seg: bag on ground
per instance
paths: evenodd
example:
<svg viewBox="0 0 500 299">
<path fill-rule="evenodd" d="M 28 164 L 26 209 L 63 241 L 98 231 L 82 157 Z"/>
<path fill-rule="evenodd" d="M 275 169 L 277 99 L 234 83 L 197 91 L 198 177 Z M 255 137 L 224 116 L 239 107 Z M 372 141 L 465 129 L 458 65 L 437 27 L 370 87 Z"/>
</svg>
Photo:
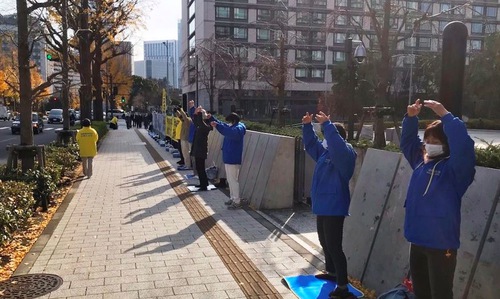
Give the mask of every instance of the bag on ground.
<svg viewBox="0 0 500 299">
<path fill-rule="evenodd" d="M 217 166 L 214 165 L 207 168 L 206 169 L 207 178 L 210 180 L 215 180 L 218 176 L 218 170 Z"/>
<path fill-rule="evenodd" d="M 400 284 L 394 288 L 380 295 L 377 299 L 417 299 L 415 295 L 403 284 Z"/>
</svg>

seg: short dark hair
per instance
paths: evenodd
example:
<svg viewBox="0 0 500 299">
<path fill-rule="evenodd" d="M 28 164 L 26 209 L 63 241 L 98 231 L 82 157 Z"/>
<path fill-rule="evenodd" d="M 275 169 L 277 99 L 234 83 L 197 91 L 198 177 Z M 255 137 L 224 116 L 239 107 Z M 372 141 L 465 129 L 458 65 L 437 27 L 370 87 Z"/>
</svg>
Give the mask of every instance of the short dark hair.
<svg viewBox="0 0 500 299">
<path fill-rule="evenodd" d="M 231 113 L 230 114 L 226 116 L 225 120 L 234 124 L 235 124 L 239 123 L 240 119 L 240 116 L 237 114 L 233 112 Z"/>
<path fill-rule="evenodd" d="M 340 136 L 345 140 L 346 140 L 347 136 L 345 128 L 343 125 L 343 124 L 335 122 L 335 123 L 332 124 L 337 128 L 337 132 L 338 131 Z"/>
<path fill-rule="evenodd" d="M 88 118 L 84 118 L 86 119 L 83 119 L 81 123 L 83 127 L 90 127 L 91 123 L 91 122 Z"/>
<path fill-rule="evenodd" d="M 440 156 L 449 156 L 450 152 L 449 151 L 449 147 L 448 140 L 443 128 L 443 124 L 442 124 L 441 120 L 436 120 L 428 125 L 425 130 L 424 133 L 424 140 L 431 136 L 439 140 L 443 145 L 443 149 L 444 153 Z"/>
</svg>

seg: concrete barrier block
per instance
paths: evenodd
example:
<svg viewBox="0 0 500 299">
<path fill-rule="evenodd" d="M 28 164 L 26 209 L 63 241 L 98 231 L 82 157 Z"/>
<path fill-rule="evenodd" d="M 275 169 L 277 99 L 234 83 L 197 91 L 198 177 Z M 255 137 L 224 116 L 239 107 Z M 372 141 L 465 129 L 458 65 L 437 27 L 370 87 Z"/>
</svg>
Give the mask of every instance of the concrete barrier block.
<svg viewBox="0 0 500 299">
<path fill-rule="evenodd" d="M 394 177 L 399 165 L 401 155 L 398 153 L 369 149 L 366 154 L 355 189 L 351 198 L 350 213 L 351 216 L 346 218 L 344 233 L 345 239 L 344 244 L 345 252 L 348 262 L 349 274 L 357 278 L 361 278 L 366 263 L 367 263 L 371 245 L 374 239 L 377 228 L 382 212 L 384 205 L 388 198 Z"/>
<path fill-rule="evenodd" d="M 245 188 L 246 188 L 247 180 L 250 174 L 250 168 L 253 162 L 253 156 L 258 143 L 259 135 L 261 135 L 256 133 L 254 134 L 249 134 L 247 141 L 248 141 L 247 145 L 244 150 L 244 157 L 240 171 L 239 181 L 240 183 L 240 193 L 243 198 L 247 198 L 252 195 L 244 192 Z"/>
<path fill-rule="evenodd" d="M 396 128 L 392 127 L 394 128 L 387 128 L 385 131 L 386 141 L 389 141 L 393 143 L 394 144 L 398 145 L 400 144 L 400 140 L 396 131 Z"/>
<path fill-rule="evenodd" d="M 256 183 L 257 179 L 259 175 L 265 175 L 265 171 L 269 172 L 266 167 L 262 162 L 264 156 L 267 150 L 267 144 L 272 135 L 265 134 L 259 134 L 257 142 L 252 157 L 252 162 L 250 165 L 248 174 L 245 181 L 245 185 L 241 192 L 242 192 L 243 198 L 250 199 L 251 205 L 255 204 L 255 200 L 252 196 L 254 189 L 260 187 Z M 264 168 L 261 171 L 261 166 Z"/>
<path fill-rule="evenodd" d="M 475 282 L 472 287 L 475 294 L 482 294 L 477 297 L 473 296 L 468 298 L 493 298 L 499 296 L 487 297 L 481 296 L 494 290 L 497 295 L 500 283 L 495 285 L 487 283 L 495 276 L 499 283 L 498 277 L 499 272 L 487 272 L 496 267 L 498 271 L 500 252 L 500 238 L 495 242 L 486 241 L 485 246 L 491 246 L 496 247 L 496 253 L 486 251 L 484 255 L 480 255 L 480 265 L 490 265 L 486 267 L 482 267 L 483 272 L 478 268 L 475 274 L 470 272 L 477 256 L 484 233 L 488 231 L 487 225 L 493 206 L 498 199 L 498 189 L 500 185 L 500 170 L 481 167 L 476 167 L 476 173 L 474 181 L 469 188 L 462 199 L 461 236 L 460 235 L 461 245 L 457 255 L 457 264 L 455 273 L 454 288 L 454 294 L 463 298 L 461 294 L 464 294 L 466 285 L 471 275 L 476 275 L 474 278 Z M 499 236 L 498 230 L 499 226 L 492 225 L 489 229 L 490 233 Z M 493 223 L 500 224 L 500 220 L 497 217 Z"/>
<path fill-rule="evenodd" d="M 407 189 L 412 173 L 411 167 L 406 160 L 402 157 L 393 183 L 392 184 L 389 197 L 382 217 L 379 229 L 367 267 L 363 280 L 363 284 L 371 289 L 374 289 L 378 294 L 387 291 L 402 282 L 409 269 L 409 244 L 404 237 L 404 222 L 405 212 L 404 203 L 406 199 Z"/>
<path fill-rule="evenodd" d="M 365 139 L 366 140 L 372 140 L 373 138 L 373 133 L 374 133 L 373 129 L 373 125 L 363 125 L 363 126 L 361 130 L 359 139 L 361 140 Z"/>
<path fill-rule="evenodd" d="M 494 207 L 496 206 L 488 232 L 486 236 L 486 240 L 473 278 L 470 290 L 467 296 L 461 298 L 473 298 L 482 299 L 497 298 L 498 296 L 500 284 L 500 229 L 500 205 L 498 204 L 500 199 L 500 185 L 497 181 L 498 190 L 494 202 Z M 497 170 L 496 178 L 500 177 L 500 170 Z"/>
<path fill-rule="evenodd" d="M 269 178 L 271 174 L 271 169 L 277 150 L 280 139 L 276 136 L 270 135 L 273 137 L 269 138 L 259 171 L 259 173 L 256 179 L 256 183 L 255 187 L 252 192 L 251 199 L 251 206 L 256 209 L 260 209 L 264 207 L 262 207 L 262 201 L 265 196 L 266 188 L 263 187 L 267 185 Z"/>
<path fill-rule="evenodd" d="M 294 184 L 294 166 L 295 144 L 295 139 L 290 137 L 279 136 L 279 142 L 273 162 L 271 166 L 271 171 L 262 201 L 261 208 L 264 209 L 273 209 L 290 208 L 293 206 Z"/>
</svg>

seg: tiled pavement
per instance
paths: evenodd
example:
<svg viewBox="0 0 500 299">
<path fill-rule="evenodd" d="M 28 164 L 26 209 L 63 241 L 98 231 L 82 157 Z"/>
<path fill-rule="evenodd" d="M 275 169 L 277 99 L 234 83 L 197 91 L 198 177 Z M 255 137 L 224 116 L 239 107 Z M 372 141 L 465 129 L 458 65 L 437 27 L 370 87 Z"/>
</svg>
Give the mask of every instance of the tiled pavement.
<svg viewBox="0 0 500 299">
<path fill-rule="evenodd" d="M 29 255 L 34 262 L 23 265 L 16 274 L 29 273 L 49 273 L 61 276 L 64 282 L 61 288 L 41 298 L 229 298 L 266 298 L 262 295 L 249 295 L 248 284 L 243 283 L 238 268 L 231 266 L 231 253 L 225 255 L 222 246 L 235 247 L 256 269 L 277 293 L 273 298 L 297 298 L 281 284 L 281 277 L 296 274 L 315 273 L 321 264 L 310 218 L 305 212 L 300 220 L 307 220 L 306 233 L 295 232 L 296 236 L 288 237 L 286 232 L 270 225 L 266 218 L 277 225 L 283 217 L 291 218 L 288 211 L 268 215 L 244 210 L 228 210 L 224 204 L 227 198 L 220 190 L 199 193 L 194 196 L 188 192 L 182 193 L 186 186 L 179 183 L 182 175 L 168 167 L 176 162 L 170 154 L 148 137 L 145 130 L 126 130 L 122 128 L 108 133 L 94 161 L 94 175 L 76 185 L 73 196 L 56 227 L 39 253 L 34 251 Z M 195 221 L 190 211 L 187 200 L 191 200 L 209 216 Z M 222 245 L 218 237 L 227 234 L 232 245 Z M 168 163 L 156 164 L 154 157 L 159 155 Z M 170 184 L 165 175 L 171 180 L 176 180 L 177 184 Z M 204 229 L 200 223 L 209 224 Z M 152 157 L 151 150 L 158 151 Z"/>
</svg>

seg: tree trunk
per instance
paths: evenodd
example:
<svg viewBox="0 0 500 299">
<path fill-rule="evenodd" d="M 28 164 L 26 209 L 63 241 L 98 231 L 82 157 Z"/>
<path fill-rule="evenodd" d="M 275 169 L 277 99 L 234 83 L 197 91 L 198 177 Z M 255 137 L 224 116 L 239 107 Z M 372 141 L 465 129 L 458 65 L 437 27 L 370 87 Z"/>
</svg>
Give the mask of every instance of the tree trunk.
<svg viewBox="0 0 500 299">
<path fill-rule="evenodd" d="M 87 118 L 91 119 L 92 86 L 91 73 L 91 57 L 90 48 L 91 42 L 90 37 L 88 13 L 89 7 L 89 0 L 82 0 L 80 10 L 79 48 L 80 56 L 80 76 L 81 80 L 80 97 L 80 103 L 81 117 L 82 119 Z"/>
<path fill-rule="evenodd" d="M 94 60 L 92 69 L 94 90 L 95 90 L 95 97 L 93 111 L 94 109 L 94 119 L 98 121 L 103 121 L 103 98 L 102 85 L 103 83 L 101 74 L 102 56 L 102 42 L 99 37 L 96 41 Z"/>
<path fill-rule="evenodd" d="M 21 128 L 20 135 L 20 145 L 33 145 L 34 141 L 31 114 L 32 110 L 32 96 L 30 68 L 30 58 L 29 35 L 28 21 L 29 13 L 26 0 L 17 0 L 17 14 L 18 36 L 18 67 L 19 77 L 20 103 L 19 107 Z M 30 155 L 22 155 L 22 168 L 23 172 L 34 168 L 34 156 Z"/>
<path fill-rule="evenodd" d="M 69 101 L 69 71 L 68 62 L 69 58 L 68 49 L 68 37 L 67 33 L 68 29 L 67 15 L 68 11 L 67 2 L 69 0 L 63 0 L 62 17 L 62 26 L 63 30 L 62 35 L 62 50 L 63 58 L 62 56 L 63 84 L 62 96 L 63 118 L 63 130 L 69 130 L 70 128 Z M 67 140 L 63 140 L 63 144 L 67 144 Z"/>
<path fill-rule="evenodd" d="M 279 127 L 284 127 L 284 117 L 283 112 L 285 97 L 285 91 L 287 72 L 288 72 L 285 61 L 286 57 L 285 56 L 285 40 L 282 33 L 280 40 L 280 62 L 279 66 L 280 72 L 280 76 L 278 85 L 277 90 L 278 88 L 278 111 L 277 122 Z"/>
</svg>

